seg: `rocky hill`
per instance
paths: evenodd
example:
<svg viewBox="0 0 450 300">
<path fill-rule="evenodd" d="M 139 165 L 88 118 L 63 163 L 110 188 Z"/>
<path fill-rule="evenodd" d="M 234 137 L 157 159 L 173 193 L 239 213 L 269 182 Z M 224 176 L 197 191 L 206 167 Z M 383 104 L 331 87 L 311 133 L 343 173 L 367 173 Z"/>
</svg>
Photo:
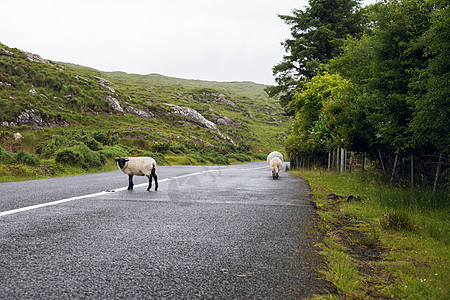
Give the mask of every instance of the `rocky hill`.
<svg viewBox="0 0 450 300">
<path fill-rule="evenodd" d="M 39 156 L 39 146 L 56 136 L 64 136 L 102 131 L 117 137 L 122 144 L 137 149 L 146 149 L 157 152 L 159 144 L 176 145 L 195 144 L 201 148 L 229 144 L 236 146 L 241 144 L 253 154 L 262 153 L 274 148 L 283 148 L 287 121 L 278 103 L 265 94 L 263 85 L 247 82 L 213 82 L 172 78 L 156 74 L 145 75 L 129 74 L 121 72 L 103 72 L 91 68 L 48 60 L 36 55 L 0 44 L 0 128 L 3 138 L 0 146 L 13 152 L 23 150 Z M 25 138 L 21 143 L 15 142 L 11 136 L 18 131 Z"/>
</svg>

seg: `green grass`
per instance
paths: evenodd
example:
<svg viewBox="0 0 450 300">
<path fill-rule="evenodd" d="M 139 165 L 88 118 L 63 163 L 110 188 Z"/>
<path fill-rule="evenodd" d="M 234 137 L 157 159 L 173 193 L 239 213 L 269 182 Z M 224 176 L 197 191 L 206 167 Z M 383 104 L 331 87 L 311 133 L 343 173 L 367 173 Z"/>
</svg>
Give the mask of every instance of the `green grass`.
<svg viewBox="0 0 450 300">
<path fill-rule="evenodd" d="M 447 191 L 441 191 L 435 195 L 429 189 L 399 187 L 386 184 L 373 174 L 348 173 L 344 174 L 329 173 L 322 171 L 295 171 L 309 180 L 321 220 L 319 226 L 324 232 L 325 238 L 320 247 L 328 266 L 323 271 L 327 279 L 335 285 L 339 293 L 326 296 L 333 298 L 366 299 L 389 298 L 424 299 L 447 299 L 449 276 L 449 222 L 448 218 L 449 200 Z M 344 197 L 338 200 L 328 199 L 327 195 L 332 193 Z M 346 201 L 349 196 L 360 196 L 359 200 Z"/>
</svg>

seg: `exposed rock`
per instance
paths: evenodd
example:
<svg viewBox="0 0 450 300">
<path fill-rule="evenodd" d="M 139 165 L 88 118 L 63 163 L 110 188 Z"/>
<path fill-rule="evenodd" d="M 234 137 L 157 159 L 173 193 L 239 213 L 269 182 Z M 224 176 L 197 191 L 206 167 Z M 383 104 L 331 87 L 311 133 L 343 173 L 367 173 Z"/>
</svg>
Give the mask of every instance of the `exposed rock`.
<svg viewBox="0 0 450 300">
<path fill-rule="evenodd" d="M 100 82 L 99 85 L 105 88 L 111 92 L 111 93 L 115 93 L 115 90 L 109 86 L 117 86 L 117 85 L 108 80 L 101 77 L 95 76 L 93 77 L 98 80 Z"/>
<path fill-rule="evenodd" d="M 115 93 L 115 90 L 112 88 L 104 84 L 100 83 L 100 87 L 101 86 L 105 88 L 111 92 L 111 93 Z"/>
<path fill-rule="evenodd" d="M 225 125 L 226 127 L 227 123 L 224 119 L 220 118 L 218 119 L 217 119 L 216 123 L 219 125 Z"/>
<path fill-rule="evenodd" d="M 238 127 L 241 125 L 239 123 L 235 122 L 228 117 L 224 116 L 225 115 L 220 114 L 221 116 L 220 117 L 213 113 L 212 114 L 211 112 L 210 117 L 217 125 L 227 126 Z M 213 111 L 211 108 L 209 109 L 212 111 Z"/>
<path fill-rule="evenodd" d="M 224 116 L 221 118 L 217 119 L 217 124 L 222 125 L 235 127 L 239 127 L 239 123 L 234 122 L 234 121 L 229 118 L 225 116 Z"/>
<path fill-rule="evenodd" d="M 207 127 L 207 128 L 212 129 L 216 131 L 218 131 L 216 125 L 212 122 L 203 117 L 203 115 L 202 115 L 195 110 L 191 108 L 172 104 L 164 103 L 167 105 L 172 107 L 174 113 L 176 114 L 195 121 L 201 123 Z"/>
<path fill-rule="evenodd" d="M 25 51 L 19 50 L 26 55 L 29 60 L 36 62 L 38 62 L 52 65 L 51 64 L 49 61 L 44 59 L 38 55 L 34 54 Z"/>
<path fill-rule="evenodd" d="M 227 97 L 223 94 L 208 92 L 204 91 L 206 92 L 201 93 L 205 98 L 200 97 L 198 100 L 198 101 L 203 102 L 207 102 L 205 103 L 212 102 L 222 102 L 232 106 L 233 106 L 237 105 L 232 101 L 226 98 Z M 190 94 L 189 96 L 188 94 L 188 98 L 193 99 L 194 94 Z"/>
<path fill-rule="evenodd" d="M 19 125 L 25 125 L 41 127 L 45 127 L 47 124 L 42 118 L 40 114 L 36 114 L 33 109 L 29 110 L 26 110 L 19 115 L 13 123 L 17 123 Z"/>
<path fill-rule="evenodd" d="M 66 127 L 71 125 L 66 121 L 61 119 L 57 120 L 54 120 L 50 122 L 46 122 L 39 113 L 37 113 L 32 109 L 28 110 L 24 110 L 14 121 L 9 123 L 7 122 L 2 122 L 2 126 L 8 127 L 9 126 L 18 126 L 25 125 L 35 127 L 54 127 L 59 126 Z"/>
<path fill-rule="evenodd" d="M 135 108 L 131 106 L 125 106 L 126 110 L 130 113 L 138 116 L 142 118 L 153 118 L 156 116 L 153 114 L 151 114 L 145 111 Z"/>
<path fill-rule="evenodd" d="M 78 76 L 77 74 L 75 77 L 78 83 L 79 82 L 82 80 L 86 82 L 88 82 L 88 80 L 86 78 Z"/>
<path fill-rule="evenodd" d="M 195 110 L 191 108 L 172 104 L 164 103 L 164 104 L 169 106 L 172 107 L 173 113 L 174 113 L 202 124 L 206 127 L 215 131 L 219 134 L 220 137 L 233 143 L 235 143 L 228 136 L 224 136 L 219 130 L 214 123 L 206 119 L 205 117 Z"/>
<path fill-rule="evenodd" d="M 9 50 L 5 49 L 2 47 L 1 49 L 6 55 L 10 56 L 14 56 L 14 53 L 10 52 Z M 0 44 L 1 47 L 3 45 L 1 44 Z"/>
<path fill-rule="evenodd" d="M 18 132 L 16 133 L 14 133 L 13 136 L 15 140 L 19 140 L 23 138 L 23 136 Z"/>
<path fill-rule="evenodd" d="M 221 94 L 212 94 L 216 96 L 215 101 L 216 102 L 223 102 L 229 105 L 233 106 L 237 105 L 235 103 L 225 97 L 225 95 Z"/>
<path fill-rule="evenodd" d="M 101 82 L 99 83 L 111 85 L 113 86 L 117 86 L 117 85 L 108 80 L 101 77 L 95 76 L 93 77 L 99 81 Z"/>
<path fill-rule="evenodd" d="M 106 96 L 105 95 L 104 100 L 109 102 L 115 111 L 119 113 L 120 114 L 124 115 L 124 112 L 118 101 L 118 100 L 111 96 Z"/>
</svg>

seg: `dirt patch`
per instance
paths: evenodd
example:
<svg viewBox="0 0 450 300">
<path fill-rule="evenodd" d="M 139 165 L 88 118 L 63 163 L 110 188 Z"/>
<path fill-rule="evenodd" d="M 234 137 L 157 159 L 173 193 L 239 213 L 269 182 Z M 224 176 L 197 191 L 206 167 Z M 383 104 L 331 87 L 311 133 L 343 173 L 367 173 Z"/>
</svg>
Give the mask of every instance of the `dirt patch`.
<svg viewBox="0 0 450 300">
<path fill-rule="evenodd" d="M 376 299 L 382 296 L 377 289 L 380 284 L 380 278 L 384 278 L 381 270 L 377 267 L 377 263 L 383 260 L 383 255 L 386 251 L 380 245 L 379 235 L 373 225 L 358 219 L 356 216 L 343 213 L 338 207 L 349 199 L 333 194 L 329 194 L 325 203 L 323 203 L 319 209 L 327 213 L 327 215 L 332 217 L 333 221 L 326 222 L 328 230 L 325 234 L 331 237 L 346 249 L 345 252 L 352 257 L 356 269 L 361 277 L 363 277 L 362 284 L 365 286 L 360 288 L 366 293 L 364 298 L 371 299 Z M 358 197 L 353 197 L 348 201 L 354 201 Z M 337 291 L 332 294 L 339 294 Z"/>
</svg>

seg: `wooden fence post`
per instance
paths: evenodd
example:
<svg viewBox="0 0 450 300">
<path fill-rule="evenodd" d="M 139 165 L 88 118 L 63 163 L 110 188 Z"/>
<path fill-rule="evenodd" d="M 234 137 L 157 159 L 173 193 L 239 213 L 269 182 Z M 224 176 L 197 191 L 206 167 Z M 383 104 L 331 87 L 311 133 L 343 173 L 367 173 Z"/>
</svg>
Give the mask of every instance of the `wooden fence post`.
<svg viewBox="0 0 450 300">
<path fill-rule="evenodd" d="M 394 163 L 391 176 L 390 182 L 392 183 L 394 178 L 397 164 L 398 160 L 398 148 L 395 155 Z"/>
<path fill-rule="evenodd" d="M 366 152 L 363 153 L 362 164 L 362 171 L 364 174 L 365 168 L 365 164 Z"/>
<path fill-rule="evenodd" d="M 381 149 L 377 148 L 379 156 L 380 161 L 382 168 L 384 174 L 386 175 L 386 172 L 383 161 L 380 150 Z"/>
<path fill-rule="evenodd" d="M 433 186 L 433 193 L 434 195 L 437 191 L 437 189 L 440 173 L 440 171 L 442 163 L 442 155 L 439 155 L 438 165 L 436 171 L 435 178 Z"/>
</svg>

